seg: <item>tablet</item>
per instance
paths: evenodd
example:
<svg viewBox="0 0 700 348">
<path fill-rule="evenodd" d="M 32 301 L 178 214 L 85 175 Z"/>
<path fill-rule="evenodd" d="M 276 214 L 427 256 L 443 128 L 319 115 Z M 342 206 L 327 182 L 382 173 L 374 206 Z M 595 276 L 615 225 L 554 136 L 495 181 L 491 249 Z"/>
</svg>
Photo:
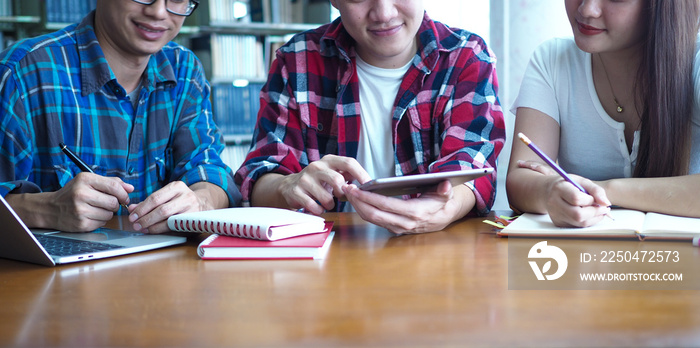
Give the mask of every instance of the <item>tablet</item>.
<svg viewBox="0 0 700 348">
<path fill-rule="evenodd" d="M 439 183 L 448 179 L 453 187 L 475 179 L 492 173 L 494 168 L 483 168 L 481 169 L 474 169 L 455 171 L 430 173 L 375 179 L 367 182 L 359 186 L 360 189 L 388 196 L 396 196 L 435 191 Z"/>
</svg>

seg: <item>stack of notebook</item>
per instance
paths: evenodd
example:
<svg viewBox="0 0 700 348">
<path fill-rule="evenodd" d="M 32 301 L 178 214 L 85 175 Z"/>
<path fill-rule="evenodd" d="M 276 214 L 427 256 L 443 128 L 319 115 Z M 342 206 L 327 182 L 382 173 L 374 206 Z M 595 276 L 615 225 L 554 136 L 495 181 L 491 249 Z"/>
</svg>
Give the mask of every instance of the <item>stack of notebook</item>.
<svg viewBox="0 0 700 348">
<path fill-rule="evenodd" d="M 168 219 L 168 227 L 174 231 L 209 233 L 212 234 L 198 245 L 198 254 L 203 259 L 323 259 L 327 253 L 333 238 L 332 222 L 327 222 L 321 217 L 284 209 L 259 207 L 244 207 L 223 209 L 175 215 Z"/>
</svg>

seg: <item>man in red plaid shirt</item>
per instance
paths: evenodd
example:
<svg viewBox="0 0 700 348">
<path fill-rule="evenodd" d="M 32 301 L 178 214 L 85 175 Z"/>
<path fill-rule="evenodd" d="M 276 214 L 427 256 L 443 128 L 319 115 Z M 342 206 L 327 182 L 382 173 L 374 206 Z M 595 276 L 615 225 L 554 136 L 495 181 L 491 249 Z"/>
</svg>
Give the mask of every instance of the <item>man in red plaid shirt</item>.
<svg viewBox="0 0 700 348">
<path fill-rule="evenodd" d="M 437 231 L 468 214 L 487 214 L 495 200 L 496 173 L 453 188 L 447 180 L 439 185 L 437 191 L 403 198 L 387 197 L 358 189 L 355 183 L 364 183 L 372 178 L 477 168 L 496 168 L 496 160 L 505 142 L 505 129 L 502 110 L 497 97 L 496 59 L 479 36 L 432 21 L 425 12 L 422 0 L 330 0 L 340 13 L 340 18 L 331 23 L 297 35 L 278 51 L 261 94 L 261 104 L 251 150 L 235 177 L 244 199 L 252 205 L 300 209 L 317 215 L 329 210 L 354 210 L 364 219 L 398 234 Z M 337 198 L 346 199 L 351 206 L 340 207 Z"/>
</svg>

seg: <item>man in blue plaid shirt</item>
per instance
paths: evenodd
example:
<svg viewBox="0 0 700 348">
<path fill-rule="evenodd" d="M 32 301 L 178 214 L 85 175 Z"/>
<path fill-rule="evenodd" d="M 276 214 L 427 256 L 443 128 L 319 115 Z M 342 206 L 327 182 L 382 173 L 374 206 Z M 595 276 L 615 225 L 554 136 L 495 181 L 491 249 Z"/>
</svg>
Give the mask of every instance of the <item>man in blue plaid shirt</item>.
<svg viewBox="0 0 700 348">
<path fill-rule="evenodd" d="M 200 63 L 192 52 L 170 41 L 177 35 L 186 17 L 197 7 L 198 1 L 98 0 L 96 10 L 79 23 L 53 33 L 19 42 L 0 54 L 0 119 L 4 132 L 0 136 L 0 192 L 29 227 L 54 228 L 69 231 L 90 231 L 102 226 L 116 214 L 128 214 L 136 229 L 150 234 L 168 231 L 166 219 L 173 214 L 234 206 L 240 204 L 240 194 L 233 182 L 233 172 L 221 161 L 222 137 L 213 121 L 209 99 L 210 89 Z M 58 143 L 63 143 L 81 158 L 94 173 L 84 172 L 61 151 Z M 128 211 L 120 209 L 120 204 L 128 205 Z"/>
</svg>

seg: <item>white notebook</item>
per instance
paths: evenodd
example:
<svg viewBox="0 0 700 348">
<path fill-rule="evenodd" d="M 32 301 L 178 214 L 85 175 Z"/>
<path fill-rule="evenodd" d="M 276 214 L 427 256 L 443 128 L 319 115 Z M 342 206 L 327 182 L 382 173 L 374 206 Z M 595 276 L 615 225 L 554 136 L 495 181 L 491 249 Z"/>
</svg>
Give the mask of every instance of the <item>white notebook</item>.
<svg viewBox="0 0 700 348">
<path fill-rule="evenodd" d="M 172 216 L 168 219 L 168 226 L 172 231 L 191 232 L 214 233 L 222 235 L 271 241 L 309 234 L 318 233 L 325 231 L 325 219 L 321 217 L 290 210 L 278 208 L 258 207 L 238 207 L 190 213 L 185 213 Z"/>
</svg>

